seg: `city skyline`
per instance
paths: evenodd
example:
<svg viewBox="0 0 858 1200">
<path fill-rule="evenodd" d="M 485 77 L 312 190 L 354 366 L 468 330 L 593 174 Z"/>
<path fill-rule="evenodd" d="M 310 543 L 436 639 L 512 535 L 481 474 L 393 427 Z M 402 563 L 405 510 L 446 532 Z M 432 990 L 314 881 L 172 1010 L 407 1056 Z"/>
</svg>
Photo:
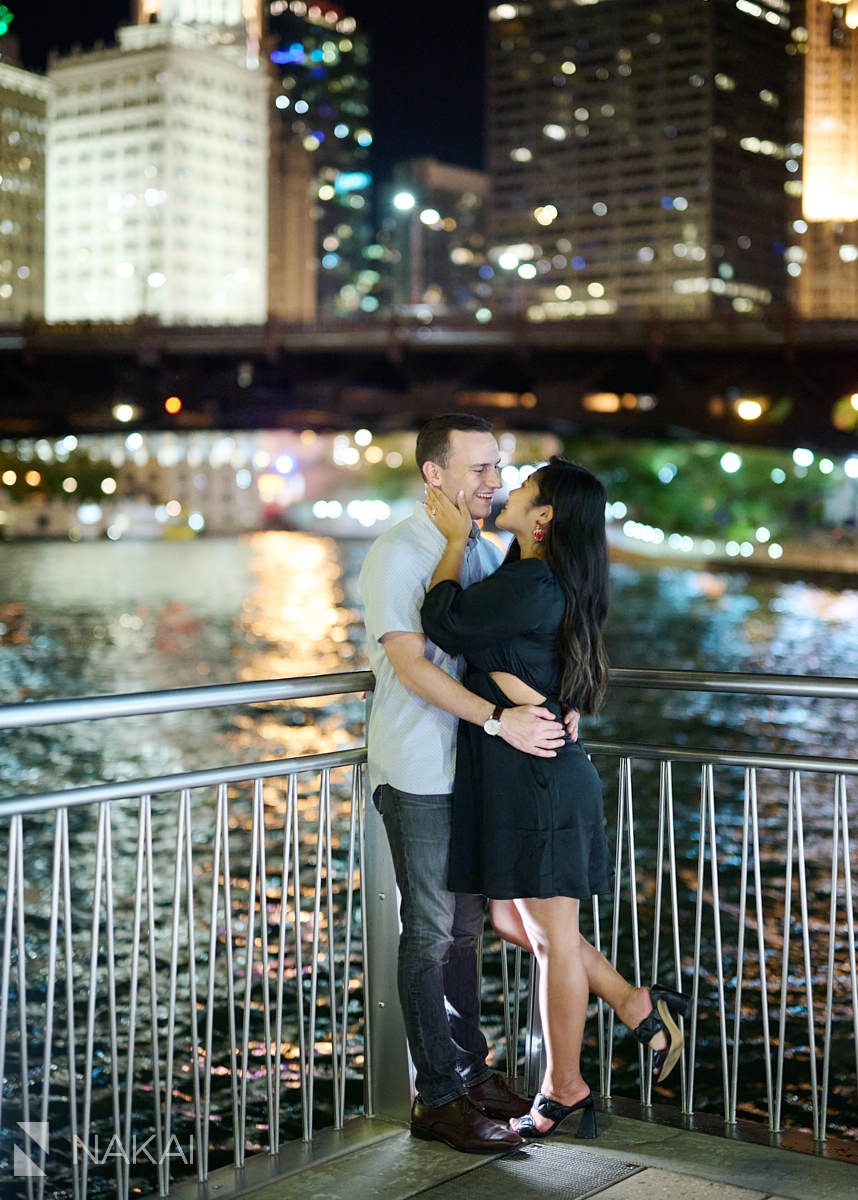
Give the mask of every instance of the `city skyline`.
<svg viewBox="0 0 858 1200">
<path fill-rule="evenodd" d="M 10 101 L 3 109 L 9 151 L 2 186 L 13 207 L 0 228 L 14 254 L 0 260 L 7 316 L 46 317 L 48 323 L 152 317 L 164 324 L 260 325 L 269 317 L 298 323 L 387 312 L 429 321 L 456 313 L 483 325 L 513 314 L 534 323 L 588 317 L 710 318 L 725 315 L 854 318 L 858 252 L 852 158 L 858 127 L 850 82 L 858 49 L 858 6 L 815 0 L 804 7 L 785 0 L 716 0 L 690 8 L 683 0 L 546 0 L 531 4 L 493 4 L 484 10 L 488 68 L 487 173 L 457 167 L 439 152 L 400 159 L 387 179 L 373 160 L 385 107 L 371 96 L 372 30 L 350 13 L 379 11 L 377 3 L 291 0 L 114 0 L 104 11 L 136 21 L 115 28 L 116 38 L 50 56 L 46 77 L 2 64 Z M 41 216 L 18 197 L 37 198 L 42 151 L 25 143 L 42 118 L 16 98 L 46 82 L 45 308 L 26 301 L 41 270 L 36 243 Z M 233 111 L 228 72 L 259 95 L 254 113 Z M 196 274 L 187 255 L 192 243 L 207 244 Z M 434 90 L 456 102 L 456 85 L 447 77 Z M 152 53 L 169 41 L 172 72 Z M 175 64 L 200 55 L 196 73 Z M 52 26 L 43 41 L 57 41 L 65 27 Z M 432 42 L 419 60 L 433 66 Z"/>
<path fill-rule="evenodd" d="M 388 178 L 398 161 L 428 154 L 464 166 L 482 166 L 485 4 L 480 0 L 437 0 L 429 14 L 415 13 L 409 5 L 392 5 L 385 0 L 344 0 L 338 4 L 345 15 L 354 17 L 371 42 L 371 101 L 376 139 L 371 157 L 378 178 Z M 86 6 L 73 6 L 60 0 L 49 0 L 30 7 L 19 0 L 11 30 L 20 40 L 22 64 L 29 69 L 44 70 L 51 49 L 66 53 L 75 43 L 89 49 L 97 40 L 112 41 L 117 25 L 134 21 L 135 0 L 87 0 Z M 450 97 L 450 83 L 455 84 L 455 93 Z"/>
</svg>

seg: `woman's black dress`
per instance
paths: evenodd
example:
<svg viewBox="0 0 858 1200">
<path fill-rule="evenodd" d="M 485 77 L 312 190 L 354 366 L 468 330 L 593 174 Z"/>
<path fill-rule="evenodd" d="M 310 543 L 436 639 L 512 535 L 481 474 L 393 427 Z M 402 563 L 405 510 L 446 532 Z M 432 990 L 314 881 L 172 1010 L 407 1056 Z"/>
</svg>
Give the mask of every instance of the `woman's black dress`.
<svg viewBox="0 0 858 1200">
<path fill-rule="evenodd" d="M 489 736 L 477 725 L 459 722 L 448 885 L 451 891 L 479 893 L 495 899 L 569 897 L 582 899 L 610 891 L 612 868 L 605 834 L 601 782 L 580 741 L 567 741 L 554 758 L 540 758 L 513 749 L 500 737 Z M 426 634 L 445 651 L 464 655 L 467 665 L 464 686 L 496 705 L 513 706 L 490 677 L 492 670 L 511 673 L 548 698 L 544 706 L 559 716 L 560 665 L 554 647 L 564 610 L 565 596 L 547 563 L 532 558 L 505 564 L 485 580 L 465 589 L 450 580 L 438 584 L 426 595 L 421 615 Z"/>
</svg>

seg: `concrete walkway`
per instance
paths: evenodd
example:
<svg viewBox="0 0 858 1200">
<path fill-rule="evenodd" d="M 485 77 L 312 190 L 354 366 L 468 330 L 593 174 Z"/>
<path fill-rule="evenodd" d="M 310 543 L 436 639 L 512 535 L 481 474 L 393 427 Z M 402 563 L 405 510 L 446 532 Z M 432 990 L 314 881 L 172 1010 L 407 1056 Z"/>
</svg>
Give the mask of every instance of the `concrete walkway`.
<svg viewBox="0 0 858 1200">
<path fill-rule="evenodd" d="M 599 1113 L 600 1135 L 596 1142 L 581 1142 L 562 1134 L 502 1157 L 465 1156 L 438 1144 L 415 1140 L 401 1127 L 377 1120 L 350 1122 L 342 1133 L 320 1133 L 311 1147 L 288 1148 L 296 1161 L 278 1163 L 279 1170 L 293 1172 L 278 1181 L 246 1180 L 241 1192 L 258 1200 L 404 1200 L 421 1195 L 429 1200 L 577 1200 L 596 1195 L 605 1200 L 856 1200 L 858 1196 L 858 1166 L 779 1149 Z M 209 1195 L 225 1196 L 227 1191 L 209 1187 Z"/>
</svg>

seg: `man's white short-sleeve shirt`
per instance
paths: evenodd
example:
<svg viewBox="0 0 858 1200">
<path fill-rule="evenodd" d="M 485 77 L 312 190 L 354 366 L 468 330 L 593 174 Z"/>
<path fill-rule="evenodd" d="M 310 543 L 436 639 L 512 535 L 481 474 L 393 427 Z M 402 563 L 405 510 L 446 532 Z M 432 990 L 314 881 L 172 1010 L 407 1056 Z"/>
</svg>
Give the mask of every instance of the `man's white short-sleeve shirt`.
<svg viewBox="0 0 858 1200">
<path fill-rule="evenodd" d="M 380 536 L 369 549 L 360 574 L 359 585 L 364 604 L 368 656 L 376 681 L 368 733 L 368 766 L 372 791 L 384 783 L 415 794 L 442 794 L 452 792 L 457 718 L 420 698 L 400 683 L 380 640 L 386 633 L 403 632 L 423 634 L 420 612 L 432 575 L 447 543 L 418 501 L 413 514 Z M 502 557 L 498 548 L 475 532 L 468 542 L 462 576 L 464 587 L 483 578 L 496 569 Z M 463 663 L 461 657 L 449 655 L 426 638 L 424 656 L 455 679 L 461 679 Z"/>
</svg>

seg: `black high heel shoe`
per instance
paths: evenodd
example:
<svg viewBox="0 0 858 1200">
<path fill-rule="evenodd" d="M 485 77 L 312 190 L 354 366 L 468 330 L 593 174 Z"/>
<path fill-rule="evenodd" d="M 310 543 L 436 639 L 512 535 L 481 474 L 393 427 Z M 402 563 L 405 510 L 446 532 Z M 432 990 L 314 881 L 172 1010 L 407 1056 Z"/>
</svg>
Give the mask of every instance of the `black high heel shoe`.
<svg viewBox="0 0 858 1200">
<path fill-rule="evenodd" d="M 653 1037 L 663 1032 L 667 1040 L 666 1046 L 652 1051 L 652 1077 L 655 1082 L 663 1082 L 673 1070 L 680 1057 L 684 1044 L 684 1034 L 676 1022 L 676 1018 L 688 1018 L 692 1007 L 690 998 L 675 990 L 654 985 L 649 989 L 653 1007 L 649 1015 L 632 1031 L 633 1035 L 642 1045 L 649 1047 Z"/>
<path fill-rule="evenodd" d="M 598 1136 L 592 1092 L 572 1106 L 566 1106 L 540 1092 L 535 1097 L 532 1108 L 553 1122 L 548 1128 L 542 1131 L 537 1127 L 530 1113 L 516 1119 L 515 1129 L 522 1137 L 534 1139 L 544 1138 L 557 1131 L 566 1119 L 574 1112 L 581 1110 L 582 1114 L 576 1134 L 579 1139 L 594 1139 Z"/>
</svg>

